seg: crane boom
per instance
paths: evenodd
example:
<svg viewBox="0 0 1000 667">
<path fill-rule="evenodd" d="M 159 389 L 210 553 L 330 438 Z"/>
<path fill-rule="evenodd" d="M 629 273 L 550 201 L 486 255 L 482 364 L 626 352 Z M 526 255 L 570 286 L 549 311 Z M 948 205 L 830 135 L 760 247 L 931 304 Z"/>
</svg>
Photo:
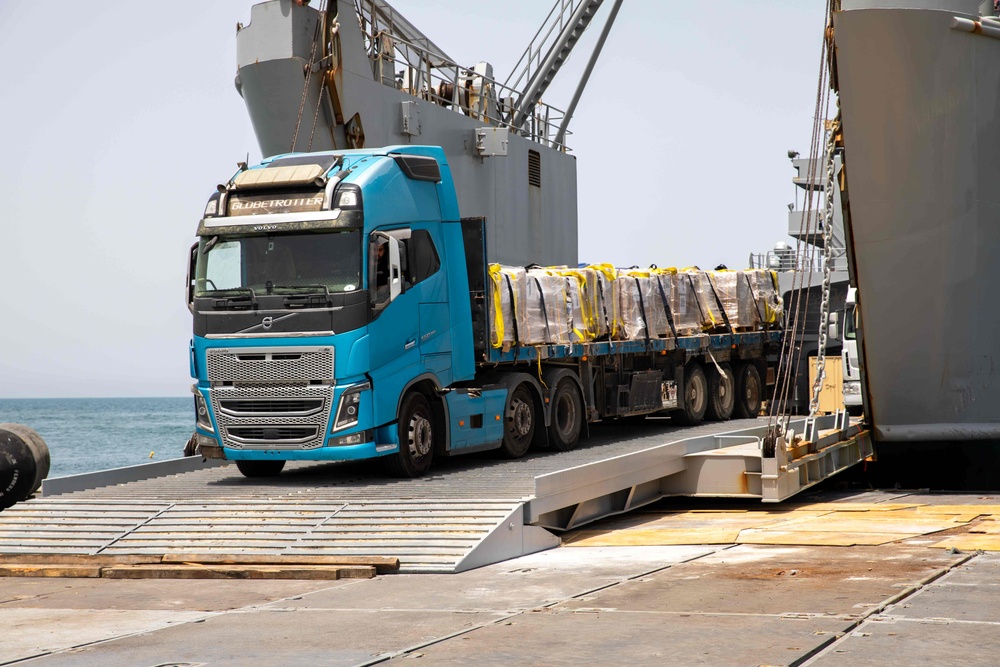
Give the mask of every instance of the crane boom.
<svg viewBox="0 0 1000 667">
<path fill-rule="evenodd" d="M 563 14 L 573 8 L 571 17 L 549 48 L 540 68 L 530 78 L 513 115 L 512 126 L 519 129 L 532 113 L 543 95 L 583 34 L 604 0 L 581 0 L 576 6 L 569 5 L 563 9 Z"/>
</svg>

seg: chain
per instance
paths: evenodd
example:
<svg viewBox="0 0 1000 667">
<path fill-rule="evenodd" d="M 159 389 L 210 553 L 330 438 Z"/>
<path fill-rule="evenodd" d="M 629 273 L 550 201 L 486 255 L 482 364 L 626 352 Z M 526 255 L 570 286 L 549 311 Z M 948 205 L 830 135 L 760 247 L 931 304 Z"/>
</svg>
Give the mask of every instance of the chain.
<svg viewBox="0 0 1000 667">
<path fill-rule="evenodd" d="M 825 199 L 825 207 L 822 219 L 823 225 L 823 279 L 822 283 L 815 379 L 813 384 L 810 405 L 810 417 L 815 417 L 819 407 L 819 398 L 826 375 L 825 360 L 830 302 L 832 254 L 832 238 L 834 199 L 835 157 L 834 153 L 836 137 L 837 121 L 833 121 L 829 130 L 826 151 L 827 178 L 824 189 Z"/>
<path fill-rule="evenodd" d="M 316 63 L 316 55 L 318 44 L 321 38 L 321 33 L 324 20 L 324 16 L 321 14 L 317 16 L 317 23 L 313 38 L 310 58 L 306 66 L 304 84 L 291 144 L 290 152 L 294 152 L 297 139 L 309 90 L 313 69 Z"/>
</svg>

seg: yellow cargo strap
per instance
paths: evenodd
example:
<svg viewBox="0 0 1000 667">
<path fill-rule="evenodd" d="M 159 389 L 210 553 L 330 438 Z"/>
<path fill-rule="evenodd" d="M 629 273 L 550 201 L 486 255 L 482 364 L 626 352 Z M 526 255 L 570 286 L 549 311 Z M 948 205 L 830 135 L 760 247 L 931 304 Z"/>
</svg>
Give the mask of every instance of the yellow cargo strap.
<svg viewBox="0 0 1000 667">
<path fill-rule="evenodd" d="M 498 264 L 489 264 L 489 274 L 494 287 L 493 291 L 494 318 L 495 340 L 491 340 L 492 347 L 500 349 L 503 345 L 504 335 L 505 334 L 501 295 L 502 283 L 502 267 Z M 514 305 L 511 303 L 512 311 L 512 317 Z"/>
<path fill-rule="evenodd" d="M 619 304 L 616 298 L 612 297 L 612 314 L 609 322 L 606 310 L 606 304 L 603 298 L 603 288 L 601 295 L 603 305 L 605 309 L 604 316 L 612 338 L 613 339 L 617 337 L 619 319 Z M 618 273 L 617 269 L 611 264 L 607 263 L 590 265 L 586 268 L 588 268 L 596 271 L 613 285 L 617 279 Z"/>
<path fill-rule="evenodd" d="M 568 280 L 575 279 L 579 288 L 580 300 L 580 310 L 583 321 L 583 331 L 575 327 L 571 330 L 583 343 L 596 337 L 597 333 L 597 325 L 596 318 L 593 314 L 588 292 L 586 276 L 577 270 L 573 269 L 561 269 L 553 271 L 556 274 L 564 277 Z"/>
</svg>

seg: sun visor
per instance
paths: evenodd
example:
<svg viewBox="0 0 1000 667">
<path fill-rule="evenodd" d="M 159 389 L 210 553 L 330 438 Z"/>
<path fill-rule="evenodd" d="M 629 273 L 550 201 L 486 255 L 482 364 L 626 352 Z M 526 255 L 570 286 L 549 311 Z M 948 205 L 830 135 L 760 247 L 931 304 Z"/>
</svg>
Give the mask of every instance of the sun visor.
<svg viewBox="0 0 1000 667">
<path fill-rule="evenodd" d="M 247 170 L 240 173 L 233 179 L 233 189 L 238 190 L 245 190 L 310 185 L 323 186 L 322 177 L 325 171 L 321 165 L 315 164 L 305 164 L 301 165 L 290 165 Z"/>
</svg>

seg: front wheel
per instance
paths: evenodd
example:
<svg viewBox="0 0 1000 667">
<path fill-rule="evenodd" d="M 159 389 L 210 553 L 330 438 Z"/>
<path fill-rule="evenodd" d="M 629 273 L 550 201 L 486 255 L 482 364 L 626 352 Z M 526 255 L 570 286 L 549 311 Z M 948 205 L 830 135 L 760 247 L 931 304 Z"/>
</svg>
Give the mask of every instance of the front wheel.
<svg viewBox="0 0 1000 667">
<path fill-rule="evenodd" d="M 551 423 L 549 429 L 549 447 L 556 451 L 569 451 L 577 445 L 582 429 L 584 412 L 582 399 L 574 382 L 568 378 L 564 378 L 557 386 L 552 400 L 551 415 Z"/>
<path fill-rule="evenodd" d="M 245 477 L 250 478 L 271 477 L 278 476 L 284 468 L 286 462 L 283 460 L 238 460 L 236 463 L 238 469 Z"/>
<path fill-rule="evenodd" d="M 386 457 L 386 465 L 390 474 L 400 478 L 411 478 L 420 477 L 428 471 L 432 463 L 434 446 L 433 413 L 426 397 L 418 392 L 413 392 L 405 400 L 399 413 L 398 428 L 399 452 Z"/>
</svg>

